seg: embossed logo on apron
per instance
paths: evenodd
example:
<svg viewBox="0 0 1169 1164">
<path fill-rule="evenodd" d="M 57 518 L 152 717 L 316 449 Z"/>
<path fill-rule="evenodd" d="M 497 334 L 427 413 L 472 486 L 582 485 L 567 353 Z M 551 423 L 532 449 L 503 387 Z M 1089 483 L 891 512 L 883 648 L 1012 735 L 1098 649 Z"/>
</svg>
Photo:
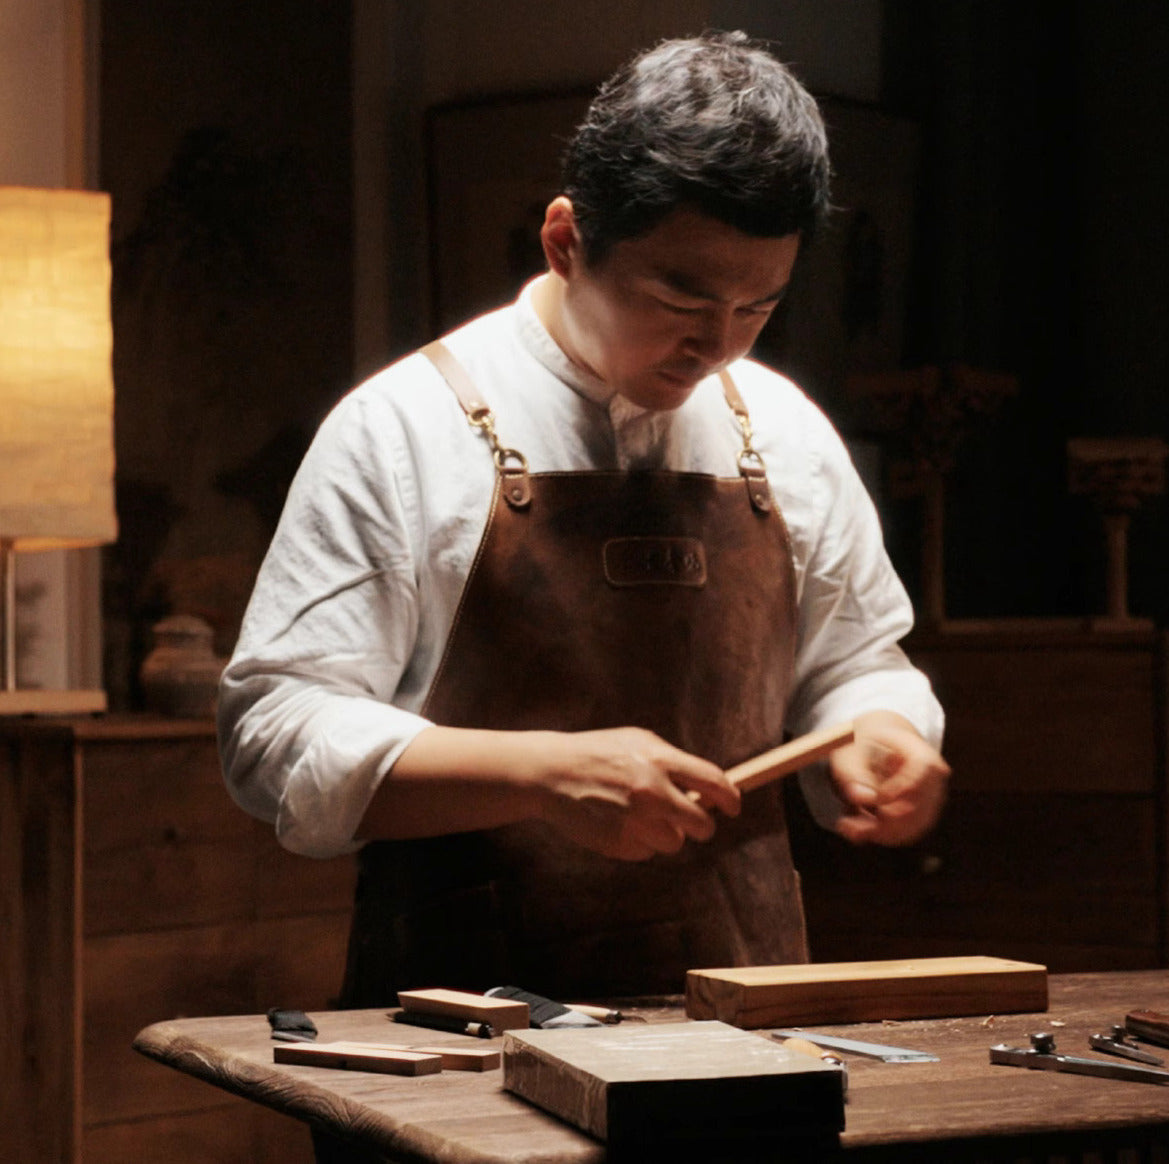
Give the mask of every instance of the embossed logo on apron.
<svg viewBox="0 0 1169 1164">
<path fill-rule="evenodd" d="M 705 546 L 701 540 L 691 537 L 638 536 L 608 539 L 603 545 L 602 552 L 605 576 L 609 583 L 617 587 L 659 584 L 703 587 L 707 579 Z"/>
</svg>

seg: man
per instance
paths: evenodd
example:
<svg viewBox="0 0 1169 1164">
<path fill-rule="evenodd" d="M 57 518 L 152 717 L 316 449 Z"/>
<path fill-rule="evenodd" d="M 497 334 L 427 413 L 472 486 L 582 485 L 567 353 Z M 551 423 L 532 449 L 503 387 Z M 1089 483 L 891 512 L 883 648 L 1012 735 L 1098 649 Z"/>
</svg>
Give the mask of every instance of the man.
<svg viewBox="0 0 1169 1164">
<path fill-rule="evenodd" d="M 559 998 L 680 991 L 687 967 L 807 960 L 803 915 L 776 788 L 739 796 L 722 770 L 803 731 L 854 719 L 856 742 L 833 753 L 818 796 L 838 804 L 837 830 L 856 842 L 908 843 L 932 826 L 942 803 L 941 713 L 927 683 L 895 645 L 912 624 L 909 603 L 885 555 L 875 513 L 835 432 L 793 384 L 745 357 L 787 286 L 800 245 L 828 204 L 825 133 L 814 103 L 785 68 L 738 33 L 665 43 L 629 63 L 601 91 L 566 154 L 563 193 L 548 206 L 541 234 L 548 269 L 518 299 L 385 370 L 349 395 L 324 422 L 293 486 L 221 689 L 220 726 L 226 778 L 240 804 L 273 823 L 287 848 L 322 857 L 364 845 L 345 994 L 347 1005 L 387 1005 L 399 988 L 440 985 L 483 989 L 509 981 Z"/>
</svg>

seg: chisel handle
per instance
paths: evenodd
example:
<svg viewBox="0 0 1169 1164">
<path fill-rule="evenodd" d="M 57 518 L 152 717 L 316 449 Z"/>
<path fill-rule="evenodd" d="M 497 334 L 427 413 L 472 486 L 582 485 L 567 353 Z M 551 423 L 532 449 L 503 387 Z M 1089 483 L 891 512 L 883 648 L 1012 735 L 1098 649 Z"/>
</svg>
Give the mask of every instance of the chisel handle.
<svg viewBox="0 0 1169 1164">
<path fill-rule="evenodd" d="M 1169 1014 L 1148 1010 L 1135 1010 L 1126 1014 L 1125 1027 L 1130 1034 L 1157 1045 L 1169 1047 Z"/>
</svg>

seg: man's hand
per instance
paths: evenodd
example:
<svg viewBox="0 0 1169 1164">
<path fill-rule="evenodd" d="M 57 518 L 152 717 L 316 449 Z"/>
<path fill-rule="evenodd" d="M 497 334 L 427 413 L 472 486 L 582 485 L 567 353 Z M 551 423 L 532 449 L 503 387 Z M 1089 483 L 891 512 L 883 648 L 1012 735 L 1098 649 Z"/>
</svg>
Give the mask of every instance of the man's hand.
<svg viewBox="0 0 1169 1164">
<path fill-rule="evenodd" d="M 603 855 L 626 860 L 644 860 L 658 853 L 676 853 L 688 839 L 706 841 L 714 834 L 715 821 L 700 803 L 736 817 L 740 809 L 740 795 L 716 765 L 676 748 L 645 729 L 627 727 L 572 733 L 539 733 L 547 738 L 538 782 L 544 793 L 541 816 L 575 842 Z"/>
<path fill-rule="evenodd" d="M 600 854 L 626 860 L 644 860 L 656 854 L 676 852 L 689 839 L 708 840 L 715 830 L 714 808 L 730 816 L 739 815 L 740 795 L 716 765 L 672 746 L 650 731 L 629 727 L 577 732 L 535 731 L 498 731 L 431 726 L 420 732 L 406 748 L 371 800 L 356 835 L 362 839 L 408 839 L 497 827 L 535 818 L 548 822 L 570 840 Z"/>
<path fill-rule="evenodd" d="M 935 825 L 944 802 L 950 767 L 905 719 L 893 713 L 873 712 L 856 717 L 854 742 L 830 754 L 829 765 L 836 789 L 847 809 L 835 827 L 843 837 L 857 844 L 873 842 L 889 845 L 906 845 L 915 842 Z"/>
</svg>

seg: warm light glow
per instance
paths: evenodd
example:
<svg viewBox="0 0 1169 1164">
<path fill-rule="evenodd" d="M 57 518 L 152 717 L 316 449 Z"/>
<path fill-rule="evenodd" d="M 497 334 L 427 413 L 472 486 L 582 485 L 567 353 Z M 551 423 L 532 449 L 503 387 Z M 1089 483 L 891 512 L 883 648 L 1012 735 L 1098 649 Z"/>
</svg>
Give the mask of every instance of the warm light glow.
<svg viewBox="0 0 1169 1164">
<path fill-rule="evenodd" d="M 100 544 L 116 539 L 114 497 L 112 330 L 110 318 L 109 199 L 106 194 L 66 190 L 43 190 L 0 186 L 0 539 L 13 539 L 17 551 Z"/>
</svg>

